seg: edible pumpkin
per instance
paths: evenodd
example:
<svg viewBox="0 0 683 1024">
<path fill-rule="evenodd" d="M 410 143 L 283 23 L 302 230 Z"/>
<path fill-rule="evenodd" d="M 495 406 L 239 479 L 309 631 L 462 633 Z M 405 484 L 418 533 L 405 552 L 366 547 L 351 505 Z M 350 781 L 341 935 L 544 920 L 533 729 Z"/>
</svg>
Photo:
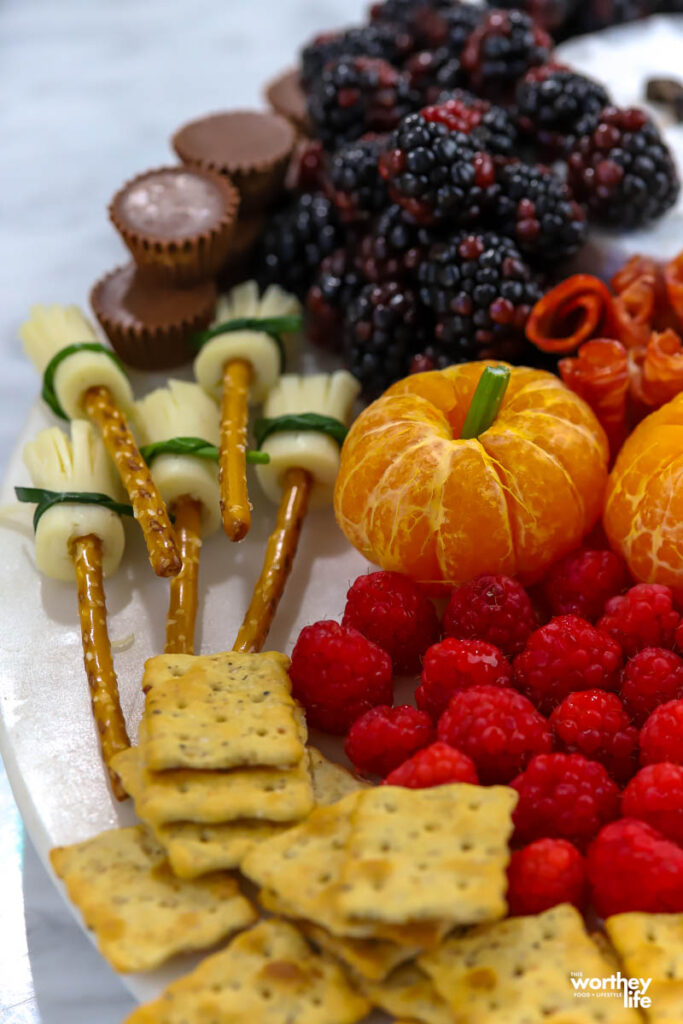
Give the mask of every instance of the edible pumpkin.
<svg viewBox="0 0 683 1024">
<path fill-rule="evenodd" d="M 410 376 L 394 385 L 356 418 L 344 443 L 335 492 L 335 510 L 338 523 L 350 542 L 370 561 L 428 584 L 459 583 L 484 572 L 501 572 L 532 580 L 582 540 L 600 517 L 607 475 L 608 445 L 603 430 L 587 404 L 550 373 L 522 367 L 509 367 L 509 383 L 494 421 L 477 436 L 463 439 L 463 428 L 485 369 L 506 364 L 480 361 Z"/>
<path fill-rule="evenodd" d="M 642 421 L 624 443 L 609 477 L 603 521 L 605 531 L 612 547 L 624 557 L 632 574 L 638 581 L 665 584 L 678 589 L 683 588 L 683 392 Z"/>
</svg>

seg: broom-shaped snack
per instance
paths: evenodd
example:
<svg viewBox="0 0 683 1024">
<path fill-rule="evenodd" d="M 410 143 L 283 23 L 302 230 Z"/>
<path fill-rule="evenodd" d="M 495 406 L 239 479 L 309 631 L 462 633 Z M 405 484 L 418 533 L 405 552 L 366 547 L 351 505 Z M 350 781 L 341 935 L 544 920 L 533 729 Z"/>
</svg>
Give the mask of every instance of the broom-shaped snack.
<svg viewBox="0 0 683 1024">
<path fill-rule="evenodd" d="M 216 532 L 221 525 L 218 468 L 219 414 L 215 403 L 198 384 L 171 379 L 166 387 L 157 389 L 135 404 L 135 421 L 142 454 L 149 466 L 161 496 L 175 519 L 175 527 L 183 562 L 182 571 L 170 581 L 170 596 L 167 620 L 165 653 L 193 654 L 199 563 L 202 538 Z M 268 455 L 248 452 L 248 461 L 267 462 Z"/>
<path fill-rule="evenodd" d="M 256 421 L 255 436 L 260 449 L 269 455 L 269 463 L 256 468 L 263 491 L 279 506 L 276 525 L 269 538 L 262 570 L 234 646 L 236 651 L 257 652 L 262 649 L 291 570 L 305 516 L 309 507 L 320 507 L 332 504 L 334 486 L 339 468 L 339 450 L 344 439 L 360 387 L 355 378 L 345 370 L 333 373 L 307 376 L 283 375 L 264 403 L 264 418 Z"/>
<path fill-rule="evenodd" d="M 76 419 L 71 422 L 71 440 L 57 427 L 46 429 L 24 447 L 23 458 L 35 487 L 15 489 L 19 500 L 37 503 L 34 517 L 36 565 L 47 576 L 61 581 L 76 582 L 85 670 L 91 693 L 93 712 L 102 754 L 115 796 L 120 800 L 127 798 L 117 777 L 109 767 L 114 754 L 130 746 L 120 702 L 107 627 L 107 618 L 103 578 L 113 573 L 119 566 L 125 543 L 121 514 L 132 514 L 132 508 L 118 501 L 123 492 L 113 465 L 99 436 L 88 421 Z"/>
<path fill-rule="evenodd" d="M 261 403 L 276 384 L 283 369 L 284 355 L 282 336 L 301 330 L 300 304 L 295 297 L 273 284 L 261 296 L 256 282 L 250 281 L 240 285 L 219 300 L 213 326 L 196 337 L 201 349 L 193 365 L 197 382 L 221 405 L 219 476 L 222 520 L 225 532 L 232 541 L 242 540 L 249 531 L 251 519 L 246 472 L 246 445 L 248 405 Z"/>
<path fill-rule="evenodd" d="M 114 353 L 100 343 L 92 326 L 76 306 L 33 306 L 29 319 L 19 329 L 25 350 L 36 369 L 43 377 L 42 397 L 55 414 L 65 419 L 87 418 L 97 426 L 131 501 L 134 515 L 142 529 L 153 569 L 160 576 L 174 576 L 181 570 L 181 561 L 169 517 L 127 423 L 125 412 L 133 402 L 131 387 L 122 365 Z"/>
</svg>

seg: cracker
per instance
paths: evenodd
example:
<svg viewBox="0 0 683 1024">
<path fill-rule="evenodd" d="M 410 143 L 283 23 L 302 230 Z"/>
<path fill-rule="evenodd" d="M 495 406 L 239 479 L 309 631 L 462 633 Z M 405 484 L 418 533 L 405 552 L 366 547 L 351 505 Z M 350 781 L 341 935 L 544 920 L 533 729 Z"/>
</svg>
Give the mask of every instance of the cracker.
<svg viewBox="0 0 683 1024">
<path fill-rule="evenodd" d="M 260 821 L 292 822 L 305 817 L 314 805 L 312 784 L 306 761 L 291 769 L 282 771 L 272 768 L 251 768 L 228 771 L 206 771 L 180 770 L 151 773 L 141 762 L 140 748 L 131 748 L 121 752 L 112 759 L 112 766 L 119 776 L 125 790 L 133 795 L 138 816 L 155 827 L 172 822 L 190 821 L 205 824 L 215 824 L 248 818 Z"/>
<path fill-rule="evenodd" d="M 372 982 L 364 979 L 359 982 L 359 987 L 375 1006 L 393 1015 L 405 1016 L 425 1024 L 453 1024 L 453 1015 L 448 1005 L 438 993 L 429 977 L 416 964 L 407 964 L 394 971 L 386 981 Z"/>
<path fill-rule="evenodd" d="M 169 669 L 169 656 L 163 654 L 161 667 L 153 657 L 146 664 L 143 686 L 148 692 L 144 715 L 145 733 L 140 742 L 146 766 L 153 771 L 180 769 L 217 770 L 248 766 L 293 767 L 305 757 L 305 749 L 299 734 L 296 710 L 283 656 L 272 653 L 258 654 L 228 652 L 218 656 L 193 656 L 193 663 L 179 676 Z"/>
<path fill-rule="evenodd" d="M 340 910 L 349 918 L 399 924 L 408 921 L 446 920 L 454 924 L 472 924 L 498 919 L 506 914 L 507 865 L 509 858 L 508 839 L 512 831 L 512 812 L 517 796 L 514 790 L 500 786 L 486 788 L 464 784 L 452 784 L 417 790 L 391 786 L 376 787 L 361 793 L 353 811 L 339 901 Z"/>
<path fill-rule="evenodd" d="M 312 774 L 315 802 L 319 805 L 331 805 L 350 793 L 363 789 L 370 788 L 370 784 L 359 779 L 345 768 L 328 760 L 317 748 L 309 747 L 310 768 Z"/>
<path fill-rule="evenodd" d="M 135 972 L 153 969 L 176 953 L 210 947 L 227 936 L 252 924 L 257 916 L 253 906 L 241 893 L 235 878 L 224 873 L 193 882 L 181 881 L 172 874 L 161 847 L 141 826 L 107 831 L 79 844 L 52 849 L 50 859 L 54 870 L 65 883 L 71 901 L 79 908 L 86 924 L 95 934 L 101 954 L 119 972 Z"/>
<path fill-rule="evenodd" d="M 369 1002 L 351 987 L 336 964 L 314 953 L 294 926 L 283 921 L 267 920 L 237 937 L 226 949 L 208 958 L 192 973 L 170 985 L 159 1000 L 135 1010 L 124 1024 L 185 1024 L 202 1021 L 206 1024 L 242 1024 L 246 1021 L 262 1024 L 354 1024 L 365 1016 L 369 1009 Z"/>
<path fill-rule="evenodd" d="M 605 928 L 621 959 L 625 971 L 631 978 L 653 979 L 644 995 L 651 997 L 651 1006 L 645 1011 L 648 1020 L 656 1024 L 679 1024 L 683 1019 L 683 913 L 651 914 L 634 912 L 616 915 L 606 919 Z"/>
<path fill-rule="evenodd" d="M 321 927 L 310 922 L 301 921 L 297 922 L 304 935 L 322 950 L 332 955 L 353 971 L 371 981 L 382 981 L 397 967 L 418 955 L 423 950 L 418 946 L 410 947 L 387 941 L 372 939 L 351 939 L 334 936 Z"/>
<path fill-rule="evenodd" d="M 438 949 L 420 957 L 417 963 L 431 978 L 438 992 L 451 1008 L 460 1024 L 501 1024 L 527 1024 L 545 1021 L 561 1024 L 636 1024 L 642 1019 L 634 1009 L 626 1009 L 620 998 L 577 997 L 571 976 L 581 973 L 585 979 L 611 977 L 613 969 L 586 932 L 581 915 L 574 907 L 564 904 L 538 915 L 514 918 L 474 928 L 464 936 L 449 938 Z"/>
<path fill-rule="evenodd" d="M 316 808 L 306 820 L 264 843 L 252 848 L 242 862 L 241 872 L 262 889 L 258 898 L 266 909 L 296 919 L 306 919 L 321 926 L 334 935 L 353 938 L 381 938 L 409 945 L 429 946 L 437 941 L 443 933 L 443 925 L 415 926 L 380 926 L 373 922 L 351 922 L 338 909 L 338 896 L 341 889 L 341 873 L 346 858 L 345 849 L 351 830 L 350 814 L 361 794 L 356 791 L 331 806 Z"/>
</svg>

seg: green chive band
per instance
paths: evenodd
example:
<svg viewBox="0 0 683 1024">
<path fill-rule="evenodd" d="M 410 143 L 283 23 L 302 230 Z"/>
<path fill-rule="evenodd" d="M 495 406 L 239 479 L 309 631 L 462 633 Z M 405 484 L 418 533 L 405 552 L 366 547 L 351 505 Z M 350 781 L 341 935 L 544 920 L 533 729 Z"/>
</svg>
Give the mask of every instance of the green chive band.
<svg viewBox="0 0 683 1024">
<path fill-rule="evenodd" d="M 218 462 L 220 452 L 216 446 L 197 437 L 178 437 L 145 445 L 140 448 L 140 453 L 149 466 L 156 457 L 164 454 L 179 455 L 188 455 L 209 461 Z M 268 464 L 270 460 L 269 454 L 256 451 L 246 451 L 246 461 L 250 464 Z"/>
<path fill-rule="evenodd" d="M 15 493 L 18 501 L 28 503 L 37 503 L 33 519 L 33 526 L 35 531 L 42 516 L 53 506 L 70 503 L 101 506 L 119 515 L 133 516 L 133 510 L 131 505 L 118 502 L 106 494 L 94 492 L 55 492 L 47 489 L 28 487 L 15 487 Z"/>
<path fill-rule="evenodd" d="M 315 413 L 302 413 L 300 414 L 286 414 L 278 417 L 257 419 L 254 425 L 254 435 L 258 448 L 261 448 L 266 439 L 273 434 L 280 432 L 305 431 L 322 433 L 331 438 L 341 447 L 349 430 L 340 420 Z"/>
<path fill-rule="evenodd" d="M 461 433 L 461 439 L 474 439 L 478 437 L 491 427 L 498 414 L 510 380 L 510 368 L 502 366 L 485 368 L 481 376 L 471 401 Z"/>
<path fill-rule="evenodd" d="M 121 361 L 115 353 L 101 344 L 96 342 L 87 343 L 75 343 L 67 346 L 56 353 L 48 363 L 44 370 L 41 396 L 46 403 L 57 416 L 68 421 L 69 418 L 63 409 L 56 395 L 54 388 L 54 379 L 59 365 L 71 355 L 82 351 L 101 352 L 112 360 L 124 374 L 125 369 Z"/>
<path fill-rule="evenodd" d="M 210 340 L 220 335 L 245 330 L 266 333 L 275 341 L 280 354 L 281 372 L 285 370 L 285 350 L 281 335 L 302 330 L 303 320 L 301 314 L 277 317 L 263 318 L 243 317 L 224 322 L 198 333 L 193 336 L 191 343 L 196 350 L 200 349 Z"/>
</svg>

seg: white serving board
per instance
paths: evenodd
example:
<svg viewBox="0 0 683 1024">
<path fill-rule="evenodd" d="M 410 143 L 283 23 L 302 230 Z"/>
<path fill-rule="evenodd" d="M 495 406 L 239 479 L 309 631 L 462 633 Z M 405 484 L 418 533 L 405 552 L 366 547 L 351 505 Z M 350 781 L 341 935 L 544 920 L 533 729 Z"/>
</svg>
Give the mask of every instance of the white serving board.
<svg viewBox="0 0 683 1024">
<path fill-rule="evenodd" d="M 25 825 L 45 865 L 51 846 L 79 841 L 105 829 L 134 822 L 134 811 L 110 798 L 91 715 L 89 694 L 83 670 L 75 588 L 41 578 L 33 562 L 31 516 L 26 507 L 17 514 L 0 516 L 0 749 Z M 168 584 L 153 575 L 136 525 L 127 522 L 127 550 L 119 572 L 106 583 L 109 624 L 124 711 L 131 735 L 135 737 L 142 707 L 140 680 L 144 659 L 163 650 Z M 301 627 L 320 618 L 340 618 L 348 586 L 369 564 L 344 541 L 330 510 L 312 513 L 306 521 L 295 565 L 267 645 L 289 653 Z M 560 58 L 583 72 L 608 81 L 616 103 L 641 105 L 645 78 L 655 74 L 683 75 L 683 18 L 661 17 L 566 43 L 559 50 Z M 207 541 L 201 554 L 197 653 L 228 649 L 232 644 L 261 565 L 266 539 L 274 523 L 275 508 L 265 501 L 252 474 L 249 488 L 255 507 L 252 529 L 244 543 L 233 547 L 221 533 Z M 636 251 L 667 259 L 683 248 L 683 196 L 676 209 L 651 229 L 624 235 L 595 231 L 579 262 L 581 269 L 610 274 Z M 41 429 L 56 422 L 38 399 L 18 436 L 0 492 L 0 507 L 13 502 L 13 486 L 30 482 L 21 462 L 22 446 Z M 140 1001 L 155 997 L 169 980 L 190 969 L 200 957 L 183 957 L 150 974 L 123 977 L 125 984 Z M 665 125 L 667 137 L 683 169 L 683 126 Z M 305 354 L 298 363 L 307 370 L 332 368 L 334 361 L 315 352 Z M 158 376 L 133 374 L 137 396 L 162 382 Z M 326 739 L 321 743 L 328 755 L 343 760 L 340 741 Z M 11 527 L 9 521 L 19 518 L 23 526 Z M 388 1019 L 374 1014 L 373 1023 Z M 407 685 L 398 701 L 408 697 Z M 67 303 L 80 297 L 62 296 Z"/>
</svg>

